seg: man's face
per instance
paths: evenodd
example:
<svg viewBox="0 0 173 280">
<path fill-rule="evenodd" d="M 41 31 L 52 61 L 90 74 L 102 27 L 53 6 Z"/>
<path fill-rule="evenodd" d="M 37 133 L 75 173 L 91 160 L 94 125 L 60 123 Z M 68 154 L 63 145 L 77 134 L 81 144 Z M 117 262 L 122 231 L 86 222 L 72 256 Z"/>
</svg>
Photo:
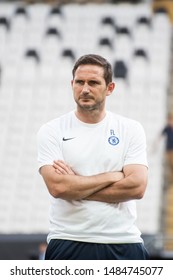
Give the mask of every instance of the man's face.
<svg viewBox="0 0 173 280">
<path fill-rule="evenodd" d="M 104 71 L 102 67 L 95 65 L 80 65 L 76 70 L 74 78 L 72 82 L 73 93 L 74 95 L 74 99 L 80 109 L 91 111 L 92 110 L 99 109 L 103 109 L 105 105 L 105 102 L 106 96 L 110 94 L 110 84 L 114 83 L 110 83 L 107 87 L 104 77 L 103 78 Z"/>
</svg>

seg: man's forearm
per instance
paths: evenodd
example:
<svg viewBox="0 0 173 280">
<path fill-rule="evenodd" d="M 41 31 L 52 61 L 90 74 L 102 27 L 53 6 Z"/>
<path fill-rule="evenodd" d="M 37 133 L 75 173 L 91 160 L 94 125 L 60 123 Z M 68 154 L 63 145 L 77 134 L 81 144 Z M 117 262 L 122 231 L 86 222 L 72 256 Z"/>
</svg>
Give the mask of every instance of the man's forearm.
<svg viewBox="0 0 173 280">
<path fill-rule="evenodd" d="M 55 198 L 56 196 L 59 198 L 67 200 L 79 200 L 84 199 L 89 196 L 103 189 L 109 185 L 114 181 L 116 180 L 116 175 L 115 177 L 113 173 L 105 173 L 96 175 L 93 176 L 65 175 L 62 179 L 61 183 L 57 183 L 55 187 Z"/>
<path fill-rule="evenodd" d="M 132 165 L 128 165 L 123 168 L 123 172 L 109 172 L 92 176 L 77 176 L 73 171 L 65 162 L 61 161 L 55 161 L 53 166 L 55 170 L 59 175 L 64 174 L 63 179 L 63 184 L 61 189 L 66 191 L 62 192 L 59 197 L 65 199 L 72 199 L 76 200 L 83 199 L 103 202 L 114 203 L 124 202 L 130 200 L 135 199 L 139 199 L 143 197 L 146 188 L 147 182 L 147 167 L 143 165 L 137 164 Z M 74 178 L 70 177 L 71 178 L 65 177 L 70 174 L 74 174 Z M 69 190 L 69 180 L 71 180 L 71 187 Z M 67 179 L 67 184 L 64 183 Z M 65 184 L 68 187 L 64 188 Z"/>
<path fill-rule="evenodd" d="M 120 187 L 122 186 L 122 182 L 117 182 L 112 184 L 111 184 L 103 189 L 96 192 L 89 196 L 85 198 L 87 200 L 104 202 L 111 203 L 118 203 L 127 201 L 132 199 L 132 198 L 134 199 L 132 195 L 133 194 L 133 190 L 131 189 L 127 190 L 126 188 Z"/>
<path fill-rule="evenodd" d="M 143 196 L 146 188 L 147 182 L 147 168 L 143 166 L 135 166 L 133 172 L 129 172 L 127 171 L 126 177 L 112 184 L 111 184 L 105 188 L 87 197 L 86 200 L 90 200 L 103 202 L 112 203 L 118 203 L 127 201 L 135 199 L 141 199 Z"/>
<path fill-rule="evenodd" d="M 82 176 L 73 174 L 67 169 L 63 171 L 61 169 L 63 168 L 63 164 L 60 163 L 57 173 L 55 168 L 51 166 L 43 166 L 41 169 L 41 173 L 47 186 L 50 193 L 53 197 L 69 200 L 79 200 L 84 199 L 89 196 L 103 189 L 113 183 L 121 179 L 122 177 L 122 172 L 108 172 L 96 175 L 90 176 Z"/>
</svg>

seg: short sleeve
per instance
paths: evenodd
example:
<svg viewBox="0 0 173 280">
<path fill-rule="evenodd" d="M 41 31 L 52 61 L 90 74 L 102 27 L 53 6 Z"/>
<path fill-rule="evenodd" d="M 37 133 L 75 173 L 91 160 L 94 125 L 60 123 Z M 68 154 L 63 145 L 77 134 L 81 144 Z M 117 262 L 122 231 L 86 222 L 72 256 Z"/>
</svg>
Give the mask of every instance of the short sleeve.
<svg viewBox="0 0 173 280">
<path fill-rule="evenodd" d="M 135 121 L 129 128 L 129 130 L 130 138 L 128 148 L 125 157 L 124 165 L 133 164 L 139 164 L 144 165 L 148 167 L 147 157 L 146 146 L 146 136 L 143 128 L 141 124 L 140 123 Z"/>
<path fill-rule="evenodd" d="M 38 163 L 38 168 L 40 169 L 42 166 L 47 165 L 52 165 L 54 160 L 56 160 L 63 159 L 59 140 L 60 138 L 58 133 L 57 130 L 53 129 L 50 124 L 44 124 L 39 130 L 37 134 L 37 139 Z"/>
</svg>

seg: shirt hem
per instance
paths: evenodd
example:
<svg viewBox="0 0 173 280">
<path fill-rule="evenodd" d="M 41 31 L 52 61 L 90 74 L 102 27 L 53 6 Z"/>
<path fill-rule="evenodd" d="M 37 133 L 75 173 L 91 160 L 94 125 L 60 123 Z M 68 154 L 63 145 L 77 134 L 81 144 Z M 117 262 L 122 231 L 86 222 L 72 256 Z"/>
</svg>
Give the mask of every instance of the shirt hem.
<svg viewBox="0 0 173 280">
<path fill-rule="evenodd" d="M 47 237 L 47 242 L 49 243 L 52 239 L 56 239 L 67 240 L 79 242 L 93 243 L 102 244 L 121 244 L 138 243 L 143 243 L 143 239 L 141 237 L 129 238 L 119 239 L 115 240 L 117 239 L 111 240 L 113 239 L 108 240 L 95 238 L 91 238 L 87 237 L 83 238 L 65 237 L 53 235 Z"/>
</svg>

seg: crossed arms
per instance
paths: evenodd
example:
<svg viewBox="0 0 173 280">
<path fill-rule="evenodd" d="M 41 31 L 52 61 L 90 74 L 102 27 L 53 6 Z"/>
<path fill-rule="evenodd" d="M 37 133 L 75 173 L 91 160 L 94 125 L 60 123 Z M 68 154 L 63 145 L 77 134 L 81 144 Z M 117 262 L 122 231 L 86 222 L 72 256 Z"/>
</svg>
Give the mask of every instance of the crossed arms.
<svg viewBox="0 0 173 280">
<path fill-rule="evenodd" d="M 54 165 L 46 165 L 41 167 L 40 172 L 47 186 L 49 192 L 53 197 L 68 200 L 81 200 L 81 199 L 98 201 L 112 203 L 117 203 L 126 201 L 134 199 L 141 199 L 143 196 L 146 188 L 147 182 L 147 167 L 143 165 L 137 164 L 129 164 L 124 167 L 122 172 L 107 172 L 91 176 L 84 176 L 76 175 L 73 171 L 65 162 L 61 161 L 54 161 Z"/>
</svg>

